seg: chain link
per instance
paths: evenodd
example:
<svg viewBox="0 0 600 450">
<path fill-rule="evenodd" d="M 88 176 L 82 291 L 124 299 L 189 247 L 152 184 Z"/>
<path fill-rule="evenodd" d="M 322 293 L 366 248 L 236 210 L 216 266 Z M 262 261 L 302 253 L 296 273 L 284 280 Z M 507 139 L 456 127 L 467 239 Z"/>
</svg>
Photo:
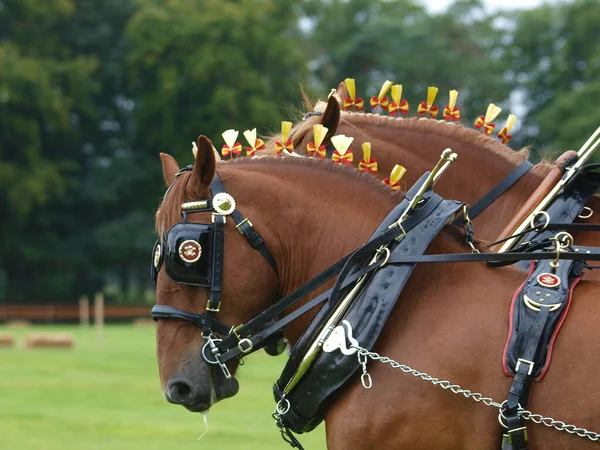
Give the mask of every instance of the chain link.
<svg viewBox="0 0 600 450">
<path fill-rule="evenodd" d="M 559 420 L 556 420 L 550 417 L 545 417 L 539 414 L 535 414 L 530 411 L 522 409 L 519 409 L 519 415 L 523 418 L 548 427 L 561 431 L 566 431 L 567 433 L 574 434 L 581 437 L 587 438 L 592 441 L 600 443 L 600 434 L 596 432 L 590 431 L 584 428 L 571 425 Z"/>
<path fill-rule="evenodd" d="M 502 411 L 502 403 L 498 403 L 489 397 L 484 397 L 483 394 L 464 389 L 460 386 L 449 381 L 440 379 L 414 369 L 406 365 L 401 364 L 387 357 L 385 357 L 358 346 L 353 345 L 352 348 L 356 349 L 358 360 L 363 368 L 363 373 L 362 378 L 369 374 L 366 370 L 366 358 L 386 364 L 405 373 L 409 374 L 447 390 L 473 400 L 498 409 L 501 414 Z M 571 434 L 590 439 L 592 441 L 600 443 L 600 434 L 574 425 L 569 425 L 562 421 L 556 420 L 550 417 L 545 417 L 539 414 L 535 414 L 528 410 L 519 407 L 519 415 L 524 419 L 532 421 L 560 431 L 565 431 Z"/>
</svg>

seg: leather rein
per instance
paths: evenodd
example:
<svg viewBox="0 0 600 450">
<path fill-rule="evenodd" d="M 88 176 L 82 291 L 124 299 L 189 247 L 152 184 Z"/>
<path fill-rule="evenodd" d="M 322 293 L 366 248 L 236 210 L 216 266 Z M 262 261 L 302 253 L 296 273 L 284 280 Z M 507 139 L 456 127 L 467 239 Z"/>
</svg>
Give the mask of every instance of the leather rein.
<svg viewBox="0 0 600 450">
<path fill-rule="evenodd" d="M 265 346 L 269 340 L 293 320 L 354 284 L 363 276 L 376 270 L 385 265 L 400 264 L 459 262 L 485 262 L 491 265 L 508 265 L 520 261 L 567 259 L 600 260 L 600 251 L 589 251 L 585 254 L 573 252 L 534 252 L 529 248 L 524 251 L 513 251 L 500 254 L 492 253 L 441 254 L 387 258 L 382 256 L 351 275 L 344 269 L 373 258 L 378 249 L 401 237 L 434 209 L 427 201 L 417 209 L 399 226 L 392 226 L 340 260 L 288 295 L 279 300 L 245 324 L 237 326 L 223 324 L 214 317 L 220 309 L 220 298 L 224 249 L 223 229 L 226 215 L 231 215 L 237 224 L 236 228 L 261 253 L 276 273 L 277 267 L 262 238 L 249 221 L 240 214 L 232 197 L 227 192 L 216 172 L 211 188 L 214 198 L 219 194 L 227 195 L 231 208 L 223 210 L 210 199 L 192 202 L 201 206 L 186 212 L 209 211 L 213 213 L 213 241 L 211 294 L 204 314 L 197 314 L 166 305 L 155 305 L 152 309 L 152 319 L 181 320 L 187 321 L 203 330 L 203 336 L 206 341 L 202 349 L 202 355 L 207 363 L 220 366 L 227 378 L 232 377 L 224 363 L 230 360 L 245 356 Z M 319 295 L 285 317 L 279 318 L 283 313 L 336 275 L 340 275 L 334 287 Z M 462 218 L 467 241 L 473 249 L 472 230 L 467 208 L 464 204 Z M 191 170 L 189 166 L 181 170 L 178 174 Z"/>
</svg>

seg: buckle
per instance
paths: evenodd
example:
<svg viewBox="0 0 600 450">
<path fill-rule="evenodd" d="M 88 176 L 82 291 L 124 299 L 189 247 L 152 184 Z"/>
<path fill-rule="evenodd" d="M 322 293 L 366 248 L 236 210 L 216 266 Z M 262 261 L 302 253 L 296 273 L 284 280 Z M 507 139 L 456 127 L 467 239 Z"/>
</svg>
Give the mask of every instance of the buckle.
<svg viewBox="0 0 600 450">
<path fill-rule="evenodd" d="M 246 354 L 250 352 L 253 348 L 253 344 L 251 340 L 247 338 L 240 339 L 237 345 L 238 348 L 242 354 Z"/>
<path fill-rule="evenodd" d="M 236 228 L 241 235 L 243 235 L 245 234 L 241 227 L 244 223 L 249 223 L 247 224 L 251 227 L 253 227 L 253 225 L 248 218 L 243 219 L 240 223 L 236 225 Z"/>
<path fill-rule="evenodd" d="M 519 368 L 521 363 L 528 364 L 529 364 L 529 368 L 527 372 L 528 377 L 530 375 L 531 375 L 535 363 L 532 361 L 527 360 L 522 358 L 518 358 L 517 363 L 515 368 L 515 372 L 518 372 Z"/>
<path fill-rule="evenodd" d="M 220 310 L 221 303 L 219 300 L 219 302 L 216 307 L 217 308 L 211 308 L 210 303 L 211 302 L 210 299 L 207 302 L 206 311 L 215 312 L 219 312 Z"/>
</svg>

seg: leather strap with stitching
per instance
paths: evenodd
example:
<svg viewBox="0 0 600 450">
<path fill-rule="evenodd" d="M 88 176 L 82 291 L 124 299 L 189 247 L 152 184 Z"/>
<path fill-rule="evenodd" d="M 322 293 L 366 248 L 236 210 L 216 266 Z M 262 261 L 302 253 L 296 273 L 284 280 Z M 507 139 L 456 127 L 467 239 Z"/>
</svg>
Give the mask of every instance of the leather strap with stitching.
<svg viewBox="0 0 600 450">
<path fill-rule="evenodd" d="M 237 225 L 237 229 L 248 241 L 252 247 L 260 252 L 272 268 L 277 274 L 277 267 L 274 259 L 271 254 L 267 250 L 263 239 L 258 232 L 254 229 L 252 224 L 248 219 L 243 217 L 236 207 L 231 216 Z M 216 193 L 227 192 L 218 174 L 217 175 L 216 171 L 211 185 L 211 190 L 214 196 Z"/>
<path fill-rule="evenodd" d="M 525 161 L 515 168 L 503 179 L 479 200 L 469 208 L 469 215 L 472 220 L 476 217 L 488 207 L 498 198 L 503 194 L 514 184 L 526 174 L 534 166 L 530 161 Z M 459 226 L 461 225 L 461 219 L 460 217 L 453 222 L 454 225 Z"/>
</svg>

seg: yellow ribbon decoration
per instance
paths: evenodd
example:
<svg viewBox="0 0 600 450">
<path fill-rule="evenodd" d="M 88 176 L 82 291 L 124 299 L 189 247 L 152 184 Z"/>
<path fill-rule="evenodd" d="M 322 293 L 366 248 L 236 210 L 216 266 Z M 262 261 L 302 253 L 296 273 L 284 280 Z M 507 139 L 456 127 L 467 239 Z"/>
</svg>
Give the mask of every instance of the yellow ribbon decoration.
<svg viewBox="0 0 600 450">
<path fill-rule="evenodd" d="M 255 128 L 251 130 L 246 130 L 243 134 L 247 141 L 249 145 L 246 149 L 246 153 L 248 157 L 253 157 L 256 151 L 264 149 L 265 147 L 264 141 L 261 139 L 256 137 L 257 133 Z"/>
<path fill-rule="evenodd" d="M 491 102 L 488 106 L 485 116 L 480 116 L 476 119 L 475 124 L 475 128 L 483 128 L 486 135 L 490 135 L 494 129 L 496 125 L 491 122 L 501 113 L 501 108 L 492 103 Z"/>
<path fill-rule="evenodd" d="M 500 138 L 502 143 L 506 144 L 512 139 L 512 135 L 508 134 L 514 125 L 517 119 L 517 116 L 513 114 L 509 114 L 505 127 L 500 130 L 497 136 Z"/>
<path fill-rule="evenodd" d="M 331 138 L 331 141 L 335 149 L 335 151 L 332 156 L 332 160 L 337 163 L 341 163 L 350 164 L 353 162 L 353 153 L 348 150 L 350 146 L 354 139 L 355 138 L 343 135 L 336 135 Z"/>
<path fill-rule="evenodd" d="M 409 105 L 406 99 L 401 100 L 403 86 L 398 84 L 391 87 L 391 94 L 392 100 L 389 104 L 388 110 L 391 115 L 395 115 L 399 111 L 404 114 L 407 114 L 409 109 Z"/>
<path fill-rule="evenodd" d="M 292 140 L 288 140 L 292 125 L 292 122 L 286 121 L 282 121 L 281 136 L 282 134 L 281 141 L 275 141 L 275 148 L 278 156 L 282 156 L 281 155 L 284 150 L 289 153 L 293 153 L 293 144 Z"/>
<path fill-rule="evenodd" d="M 332 160 L 337 163 L 341 164 L 344 163 L 348 165 L 352 164 L 353 160 L 353 154 L 351 151 L 343 154 L 339 153 L 336 149 L 332 155 Z"/>
<path fill-rule="evenodd" d="M 401 84 L 396 84 L 391 87 L 391 96 L 394 103 L 395 101 L 396 105 L 400 105 L 400 101 L 403 87 Z"/>
<path fill-rule="evenodd" d="M 314 142 L 309 142 L 307 146 L 307 151 L 310 156 L 313 156 L 316 152 L 323 159 L 326 155 L 325 146 L 321 145 L 326 135 L 329 130 L 321 124 L 314 124 L 313 127 Z"/>
<path fill-rule="evenodd" d="M 448 120 L 453 119 L 456 121 L 460 120 L 460 112 L 456 105 L 458 95 L 458 91 L 452 89 L 449 93 L 449 103 L 444 109 L 443 116 L 444 114 L 444 119 Z"/>
<path fill-rule="evenodd" d="M 438 89 L 439 88 L 430 86 L 427 92 L 427 100 L 420 103 L 418 107 L 418 114 L 422 115 L 426 113 L 430 115 L 431 118 L 435 118 L 439 111 L 439 107 L 432 105 L 437 95 Z"/>
<path fill-rule="evenodd" d="M 348 97 L 344 99 L 344 109 L 349 111 L 352 107 L 356 107 L 357 110 L 362 110 L 364 107 L 364 102 L 362 98 L 356 98 L 355 80 L 351 78 L 346 78 L 344 81 L 348 95 Z"/>
<path fill-rule="evenodd" d="M 229 129 L 222 133 L 222 136 L 226 144 L 222 148 L 222 153 L 224 157 L 230 156 L 232 152 L 238 156 L 241 152 L 241 145 L 236 141 L 239 134 L 239 131 L 233 129 Z"/>
<path fill-rule="evenodd" d="M 383 182 L 387 185 L 393 190 L 398 190 L 400 187 L 400 181 L 403 176 L 406 172 L 406 170 L 403 166 L 396 164 L 390 173 L 390 177 L 385 179 Z"/>
<path fill-rule="evenodd" d="M 378 170 L 378 165 L 376 160 L 371 157 L 371 142 L 364 142 L 362 145 L 363 157 L 359 163 L 359 170 L 365 172 L 369 171 L 372 173 L 376 173 Z"/>
<path fill-rule="evenodd" d="M 389 105 L 389 101 L 386 95 L 387 91 L 389 90 L 393 83 L 387 79 L 383 84 L 379 92 L 378 96 L 372 96 L 370 102 L 371 108 L 376 109 L 379 105 L 383 109 L 387 110 Z"/>
</svg>

